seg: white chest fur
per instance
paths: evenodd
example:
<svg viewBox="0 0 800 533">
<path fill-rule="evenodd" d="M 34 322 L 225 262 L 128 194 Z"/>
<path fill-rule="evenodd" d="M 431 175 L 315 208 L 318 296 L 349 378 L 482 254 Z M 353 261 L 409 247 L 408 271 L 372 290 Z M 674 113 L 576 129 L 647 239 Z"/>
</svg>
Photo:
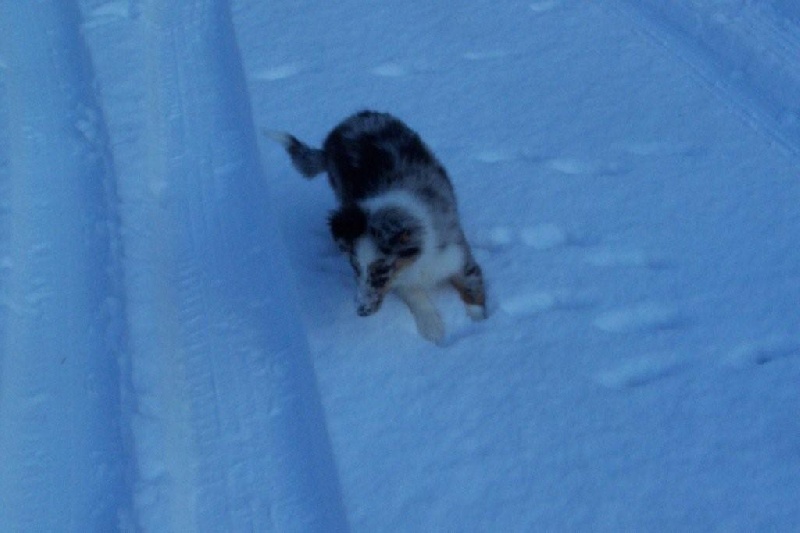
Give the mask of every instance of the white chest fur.
<svg viewBox="0 0 800 533">
<path fill-rule="evenodd" d="M 446 280 L 459 272 L 463 266 L 464 258 L 464 250 L 459 246 L 452 244 L 440 249 L 425 249 L 420 257 L 410 265 L 400 271 L 394 281 L 394 285 L 398 287 L 432 287 Z"/>
<path fill-rule="evenodd" d="M 400 271 L 394 279 L 393 286 L 400 288 L 426 288 L 435 286 L 456 274 L 463 268 L 465 257 L 463 248 L 456 244 L 450 244 L 440 247 L 435 244 L 438 240 L 434 230 L 428 208 L 412 195 L 403 190 L 396 190 L 365 201 L 365 207 L 372 210 L 387 206 L 397 205 L 407 210 L 421 221 L 425 229 L 425 236 L 421 255 L 412 263 Z"/>
</svg>

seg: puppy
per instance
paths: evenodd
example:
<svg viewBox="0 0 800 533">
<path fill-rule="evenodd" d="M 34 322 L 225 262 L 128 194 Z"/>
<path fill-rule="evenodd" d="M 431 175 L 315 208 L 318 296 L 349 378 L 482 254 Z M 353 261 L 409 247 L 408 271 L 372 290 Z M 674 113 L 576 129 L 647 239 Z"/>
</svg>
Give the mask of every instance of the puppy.
<svg viewBox="0 0 800 533">
<path fill-rule="evenodd" d="M 288 133 L 269 133 L 271 137 L 283 145 L 297 170 L 309 179 L 325 171 L 340 206 L 329 217 L 330 232 L 338 246 L 348 257 L 357 281 L 356 304 L 358 315 L 369 316 L 378 310 L 388 292 L 393 291 L 407 304 L 423 337 L 438 344 L 442 342 L 446 331 L 441 317 L 428 293 L 439 284 L 448 283 L 457 290 L 470 317 L 477 320 L 486 318 L 485 288 L 481 269 L 475 260 L 460 225 L 454 190 L 445 169 L 416 133 L 398 119 L 386 113 L 362 111 L 346 119 L 332 130 L 325 140 L 321 149 L 312 148 Z"/>
</svg>

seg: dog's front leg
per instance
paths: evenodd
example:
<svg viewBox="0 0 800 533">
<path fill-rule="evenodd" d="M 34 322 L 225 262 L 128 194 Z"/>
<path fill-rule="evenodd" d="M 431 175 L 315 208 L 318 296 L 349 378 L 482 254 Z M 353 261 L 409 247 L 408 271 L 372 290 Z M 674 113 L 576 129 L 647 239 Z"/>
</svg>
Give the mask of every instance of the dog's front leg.
<svg viewBox="0 0 800 533">
<path fill-rule="evenodd" d="M 480 266 L 470 257 L 461 272 L 450 279 L 451 284 L 455 287 L 466 307 L 467 313 L 473 320 L 484 320 L 487 316 L 485 287 L 482 272 Z"/>
<path fill-rule="evenodd" d="M 414 318 L 419 334 L 423 337 L 437 344 L 441 344 L 444 338 L 445 332 L 444 324 L 437 310 L 433 304 L 429 296 L 424 290 L 417 288 L 404 288 L 395 290 L 409 308 Z"/>
</svg>

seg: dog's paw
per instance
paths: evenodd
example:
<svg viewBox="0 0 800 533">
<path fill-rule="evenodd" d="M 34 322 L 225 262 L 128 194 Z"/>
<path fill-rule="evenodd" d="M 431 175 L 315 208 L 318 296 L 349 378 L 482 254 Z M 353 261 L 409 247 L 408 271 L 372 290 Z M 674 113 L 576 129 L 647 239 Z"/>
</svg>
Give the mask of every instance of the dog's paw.
<svg viewBox="0 0 800 533">
<path fill-rule="evenodd" d="M 445 328 L 444 323 L 438 314 L 427 314 L 424 316 L 415 316 L 417 329 L 420 335 L 424 338 L 438 345 L 441 345 L 445 336 Z"/>
<path fill-rule="evenodd" d="M 472 320 L 477 321 L 483 320 L 487 318 L 488 314 L 485 306 L 473 304 L 468 304 L 470 305 L 466 305 L 466 310 L 467 314 Z"/>
</svg>

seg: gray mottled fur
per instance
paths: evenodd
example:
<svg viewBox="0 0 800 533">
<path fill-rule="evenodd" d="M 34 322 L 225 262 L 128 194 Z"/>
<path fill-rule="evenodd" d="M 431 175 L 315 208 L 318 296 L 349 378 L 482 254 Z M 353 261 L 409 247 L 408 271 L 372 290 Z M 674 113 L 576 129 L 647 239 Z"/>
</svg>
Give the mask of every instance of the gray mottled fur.
<svg viewBox="0 0 800 533">
<path fill-rule="evenodd" d="M 474 259 L 460 224 L 454 190 L 445 169 L 416 133 L 395 117 L 385 113 L 362 111 L 346 119 L 330 132 L 320 149 L 310 147 L 290 134 L 280 133 L 269 135 L 284 146 L 297 170 L 308 179 L 325 171 L 341 207 L 331 215 L 331 232 L 341 248 L 352 255 L 356 241 L 366 235 L 371 237 L 382 254 L 381 262 L 399 261 L 404 265 L 421 253 L 420 244 L 426 234 L 434 249 L 441 250 L 454 246 L 462 250 L 463 264 L 446 279 L 457 289 L 474 318 L 485 317 L 485 298 L 481 271 Z M 423 331 L 418 312 L 433 320 L 429 303 L 418 304 L 423 298 L 420 292 L 430 287 L 396 287 L 415 315 L 421 332 L 427 337 L 439 341 L 443 331 Z M 379 307 L 383 297 L 382 280 L 375 281 L 370 302 L 358 308 L 360 314 L 371 314 Z M 413 197 L 413 207 L 381 203 L 381 199 L 391 199 L 396 191 Z M 413 212 L 418 204 L 427 215 L 423 221 Z M 357 277 L 364 274 L 356 268 Z"/>
</svg>

